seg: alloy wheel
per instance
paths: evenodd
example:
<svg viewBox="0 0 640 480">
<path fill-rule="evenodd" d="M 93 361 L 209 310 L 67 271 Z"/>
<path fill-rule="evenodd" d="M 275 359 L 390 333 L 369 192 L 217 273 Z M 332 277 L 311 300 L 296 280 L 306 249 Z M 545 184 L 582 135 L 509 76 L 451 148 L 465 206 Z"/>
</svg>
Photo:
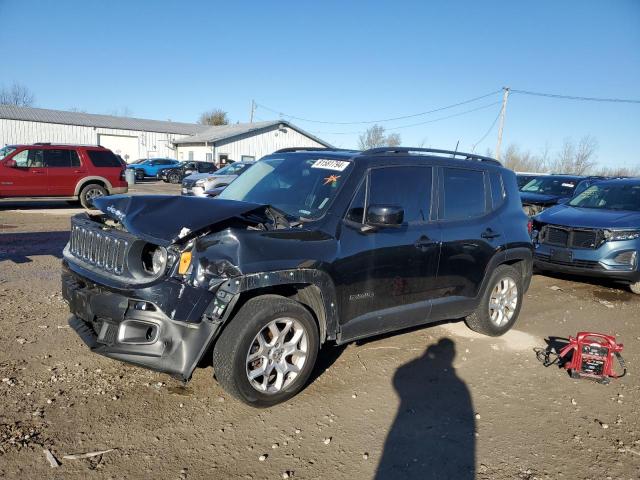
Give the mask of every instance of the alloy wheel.
<svg viewBox="0 0 640 480">
<path fill-rule="evenodd" d="M 512 319 L 518 305 L 518 288 L 515 281 L 509 277 L 503 277 L 497 282 L 492 291 L 489 303 L 489 316 L 493 324 L 499 327 L 503 326 Z"/>
<path fill-rule="evenodd" d="M 270 322 L 254 337 L 246 357 L 246 372 L 248 380 L 252 387 L 261 392 L 274 395 L 292 383 L 305 365 L 307 359 L 309 346 L 308 335 L 302 323 L 292 318 L 279 318 Z"/>
</svg>

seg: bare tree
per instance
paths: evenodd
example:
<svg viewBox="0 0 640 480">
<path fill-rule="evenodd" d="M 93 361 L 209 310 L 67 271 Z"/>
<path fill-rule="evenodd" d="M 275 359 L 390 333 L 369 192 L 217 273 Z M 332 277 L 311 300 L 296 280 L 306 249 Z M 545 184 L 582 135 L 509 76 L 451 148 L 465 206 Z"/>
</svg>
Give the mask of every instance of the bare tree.
<svg viewBox="0 0 640 480">
<path fill-rule="evenodd" d="M 561 148 L 555 160 L 551 164 L 553 172 L 579 175 L 586 174 L 596 166 L 596 153 L 598 146 L 598 141 L 593 137 L 588 135 L 583 137 L 576 143 L 570 139 L 565 139 Z"/>
<path fill-rule="evenodd" d="M 12 86 L 7 88 L 4 87 L 0 89 L 0 105 L 12 105 L 22 107 L 33 107 L 35 98 L 34 94 L 25 86 L 16 82 L 14 82 Z"/>
<path fill-rule="evenodd" d="M 229 124 L 229 120 L 227 112 L 223 110 L 219 109 L 215 109 L 202 113 L 199 118 L 198 123 L 205 125 L 210 125 L 214 126 L 227 125 Z"/>
<path fill-rule="evenodd" d="M 386 136 L 384 127 L 376 124 L 371 127 L 359 136 L 359 148 L 362 150 L 386 146 L 398 146 L 401 142 L 401 138 L 399 134 L 393 133 Z"/>
<path fill-rule="evenodd" d="M 133 116 L 133 112 L 129 107 L 125 106 L 123 107 L 114 109 L 108 112 L 107 114 L 112 116 L 123 117 L 131 117 Z"/>
<path fill-rule="evenodd" d="M 508 168 L 515 171 L 524 172 L 537 172 L 542 173 L 548 171 L 548 154 L 546 150 L 540 155 L 533 154 L 529 151 L 521 151 L 519 147 L 514 144 L 510 144 L 507 148 L 502 158 L 503 165 Z"/>
</svg>

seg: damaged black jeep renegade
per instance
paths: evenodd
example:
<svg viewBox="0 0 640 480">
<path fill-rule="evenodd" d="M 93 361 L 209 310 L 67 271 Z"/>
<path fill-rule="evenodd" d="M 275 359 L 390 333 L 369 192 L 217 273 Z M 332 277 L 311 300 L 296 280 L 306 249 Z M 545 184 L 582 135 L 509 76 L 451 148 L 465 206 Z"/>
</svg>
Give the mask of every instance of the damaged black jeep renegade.
<svg viewBox="0 0 640 480">
<path fill-rule="evenodd" d="M 322 344 L 340 343 L 446 319 L 464 318 L 469 328 L 496 337 L 514 325 L 531 278 L 532 248 L 514 174 L 490 158 L 456 152 L 411 148 L 383 148 L 365 151 L 285 149 L 264 157 L 214 199 L 178 196 L 112 196 L 94 200 L 101 215 L 78 214 L 72 220 L 70 241 L 64 250 L 62 289 L 72 313 L 70 324 L 93 352 L 172 375 L 186 382 L 205 355 L 211 355 L 216 378 L 226 390 L 248 404 L 265 407 L 289 399 L 307 382 Z"/>
</svg>

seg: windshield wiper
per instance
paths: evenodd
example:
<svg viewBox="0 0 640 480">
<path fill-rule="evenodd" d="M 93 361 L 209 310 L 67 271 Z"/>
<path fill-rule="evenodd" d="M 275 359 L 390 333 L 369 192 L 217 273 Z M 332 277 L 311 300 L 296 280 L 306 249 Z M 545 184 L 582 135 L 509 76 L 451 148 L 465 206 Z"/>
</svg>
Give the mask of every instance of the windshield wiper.
<svg viewBox="0 0 640 480">
<path fill-rule="evenodd" d="M 268 215 L 272 218 L 276 227 L 281 226 L 284 228 L 289 228 L 294 227 L 300 224 L 297 217 L 293 216 L 282 210 L 277 208 L 272 205 L 267 205 L 266 211 Z"/>
</svg>

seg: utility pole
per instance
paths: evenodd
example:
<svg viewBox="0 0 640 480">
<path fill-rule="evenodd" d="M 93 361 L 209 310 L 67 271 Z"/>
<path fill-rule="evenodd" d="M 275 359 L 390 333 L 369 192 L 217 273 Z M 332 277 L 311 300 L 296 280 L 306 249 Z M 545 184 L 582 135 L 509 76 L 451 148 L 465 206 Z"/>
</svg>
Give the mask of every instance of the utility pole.
<svg viewBox="0 0 640 480">
<path fill-rule="evenodd" d="M 506 112 L 507 103 L 510 89 L 509 87 L 503 87 L 503 98 L 501 110 L 500 115 L 500 120 L 496 147 L 495 154 L 495 158 L 499 160 L 500 156 L 503 133 L 504 124 Z"/>
<path fill-rule="evenodd" d="M 256 106 L 255 102 L 252 98 L 250 112 L 250 123 L 253 123 L 254 113 Z"/>
</svg>

